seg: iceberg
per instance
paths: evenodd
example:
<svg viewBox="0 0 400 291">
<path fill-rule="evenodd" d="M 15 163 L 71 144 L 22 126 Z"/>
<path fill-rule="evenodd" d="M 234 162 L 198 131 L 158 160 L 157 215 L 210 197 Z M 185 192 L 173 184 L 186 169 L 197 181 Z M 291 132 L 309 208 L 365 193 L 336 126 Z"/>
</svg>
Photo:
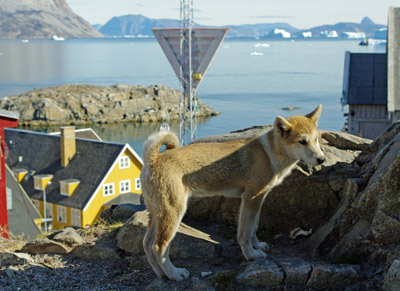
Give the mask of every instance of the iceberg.
<svg viewBox="0 0 400 291">
<path fill-rule="evenodd" d="M 291 37 L 291 33 L 288 32 L 282 29 L 278 29 L 276 27 L 274 30 L 274 34 L 277 35 L 279 35 L 280 34 L 282 38 L 289 38 Z"/>
</svg>

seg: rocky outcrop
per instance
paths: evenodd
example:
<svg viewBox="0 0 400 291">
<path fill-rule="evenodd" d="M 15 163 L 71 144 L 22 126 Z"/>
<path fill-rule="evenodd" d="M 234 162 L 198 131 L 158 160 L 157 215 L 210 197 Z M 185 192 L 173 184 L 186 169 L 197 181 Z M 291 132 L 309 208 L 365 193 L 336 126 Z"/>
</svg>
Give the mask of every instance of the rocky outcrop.
<svg viewBox="0 0 400 291">
<path fill-rule="evenodd" d="M 75 14 L 69 7 L 66 0 L 43 0 L 39 1 L 25 0 L 2 0 L 0 3 L 0 38 L 18 38 L 22 39 L 31 38 L 49 38 L 55 35 L 66 38 L 82 38 L 103 37 L 103 35 L 90 26 L 91 25 L 81 17 Z"/>
<path fill-rule="evenodd" d="M 102 87 L 91 85 L 66 85 L 32 90 L 24 94 L 2 98 L 0 108 L 20 113 L 19 124 L 25 126 L 72 125 L 100 123 L 133 122 L 151 122 L 175 120 L 179 119 L 179 91 L 165 86 L 152 85 L 147 87 L 143 86 L 132 86 L 121 84 L 108 87 Z M 200 117 L 218 115 L 213 109 L 202 102 L 198 101 L 199 108 L 197 114 Z"/>
<path fill-rule="evenodd" d="M 400 121 L 385 129 L 387 130 L 371 144 L 351 163 L 352 167 L 359 170 L 357 177 L 348 179 L 345 184 L 338 207 L 332 216 L 308 241 L 309 248 L 322 254 L 331 261 L 344 260 L 364 260 L 368 259 L 375 264 L 383 264 L 387 268 L 394 259 L 400 258 L 400 154 Z"/>
</svg>

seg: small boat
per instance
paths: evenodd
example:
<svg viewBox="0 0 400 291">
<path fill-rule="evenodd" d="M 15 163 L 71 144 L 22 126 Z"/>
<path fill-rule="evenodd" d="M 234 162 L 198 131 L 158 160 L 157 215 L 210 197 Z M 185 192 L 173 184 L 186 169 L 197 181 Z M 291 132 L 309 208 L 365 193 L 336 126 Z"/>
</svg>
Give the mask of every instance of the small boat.
<svg viewBox="0 0 400 291">
<path fill-rule="evenodd" d="M 370 39 L 366 38 L 360 41 L 359 45 L 364 46 L 385 46 L 387 41 L 384 39 Z"/>
<path fill-rule="evenodd" d="M 58 41 L 64 41 L 65 39 L 66 38 L 60 37 L 56 36 L 58 35 L 53 35 L 51 38 L 51 40 Z"/>
<path fill-rule="evenodd" d="M 28 39 L 24 39 L 20 41 L 23 43 L 28 43 L 30 41 Z"/>
</svg>

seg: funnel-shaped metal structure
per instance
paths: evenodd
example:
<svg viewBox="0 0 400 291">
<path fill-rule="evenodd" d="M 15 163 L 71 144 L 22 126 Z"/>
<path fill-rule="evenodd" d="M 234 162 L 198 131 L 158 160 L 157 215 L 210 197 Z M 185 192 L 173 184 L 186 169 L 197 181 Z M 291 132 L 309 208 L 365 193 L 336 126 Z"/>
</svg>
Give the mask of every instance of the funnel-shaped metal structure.
<svg viewBox="0 0 400 291">
<path fill-rule="evenodd" d="M 186 131 L 190 126 L 190 140 L 193 141 L 197 135 L 197 102 L 196 91 L 208 70 L 209 66 L 226 35 L 229 29 L 227 28 L 191 28 L 190 26 L 182 28 L 153 28 L 153 32 L 171 65 L 175 73 L 180 80 L 180 84 L 183 89 L 183 94 L 180 101 L 180 141 L 183 145 L 186 141 Z"/>
</svg>

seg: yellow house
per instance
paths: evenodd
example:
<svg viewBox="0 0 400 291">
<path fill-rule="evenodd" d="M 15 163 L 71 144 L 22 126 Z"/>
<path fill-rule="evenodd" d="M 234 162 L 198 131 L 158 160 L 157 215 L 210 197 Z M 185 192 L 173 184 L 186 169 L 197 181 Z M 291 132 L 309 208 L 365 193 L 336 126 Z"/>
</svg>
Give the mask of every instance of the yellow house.
<svg viewBox="0 0 400 291">
<path fill-rule="evenodd" d="M 16 129 L 6 129 L 5 138 L 9 151 L 6 161 L 9 166 L 16 169 L 15 174 L 21 185 L 32 200 L 33 204 L 37 207 L 42 216 L 48 220 L 53 229 L 58 229 L 68 226 L 85 227 L 94 223 L 104 209 L 114 204 L 126 203 L 139 204 L 141 192 L 140 175 L 143 163 L 140 157 L 128 144 L 113 143 L 81 138 L 76 138 L 74 127 L 62 127 L 60 136 Z"/>
</svg>

